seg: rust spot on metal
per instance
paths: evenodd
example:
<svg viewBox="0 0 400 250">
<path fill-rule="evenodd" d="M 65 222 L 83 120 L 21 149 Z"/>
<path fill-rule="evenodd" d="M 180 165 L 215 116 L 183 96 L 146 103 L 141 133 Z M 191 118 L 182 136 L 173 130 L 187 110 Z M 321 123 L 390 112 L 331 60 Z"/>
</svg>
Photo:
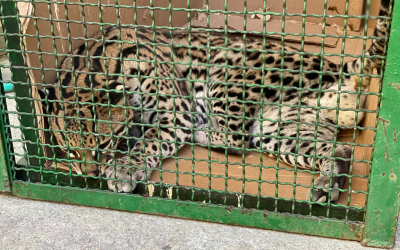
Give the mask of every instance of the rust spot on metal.
<svg viewBox="0 0 400 250">
<path fill-rule="evenodd" d="M 393 141 L 396 142 L 397 142 L 397 137 L 396 130 L 397 129 L 393 128 L 394 132 L 393 137 L 394 135 Z"/>
<path fill-rule="evenodd" d="M 379 117 L 378 120 L 381 121 L 384 127 L 384 131 L 386 138 L 387 136 L 386 125 L 390 124 L 390 122 L 386 120 L 381 117 Z"/>
<path fill-rule="evenodd" d="M 70 204 L 68 203 L 70 203 L 68 199 L 66 197 L 65 202 L 66 203 Z"/>
<path fill-rule="evenodd" d="M 358 229 L 358 227 L 356 225 L 352 224 L 350 224 L 349 227 L 350 231 L 352 232 Z"/>
<path fill-rule="evenodd" d="M 397 180 L 397 176 L 393 173 L 391 173 L 390 176 L 390 180 L 392 181 L 396 181 Z"/>
<path fill-rule="evenodd" d="M 382 173 L 382 176 L 385 176 L 385 173 Z"/>
<path fill-rule="evenodd" d="M 250 212 L 249 210 L 242 210 L 242 215 L 246 214 Z M 251 214 L 250 213 L 250 215 L 251 215 Z"/>
<path fill-rule="evenodd" d="M 396 83 L 389 83 L 389 86 L 395 87 L 397 90 L 400 90 L 400 85 Z"/>
<path fill-rule="evenodd" d="M 377 119 L 382 122 L 384 128 L 384 132 L 386 139 L 388 138 L 387 129 L 386 130 L 386 125 L 390 124 L 390 122 L 380 117 Z M 387 162 L 391 161 L 390 160 L 388 150 L 388 145 L 386 141 L 386 146 L 385 153 L 383 157 L 386 158 Z"/>
<path fill-rule="evenodd" d="M 10 188 L 11 187 L 11 183 L 7 180 L 5 180 L 4 188 L 5 187 L 6 188 Z"/>
<path fill-rule="evenodd" d="M 357 237 L 357 241 L 362 241 L 363 235 L 363 231 L 362 231 L 358 233 L 357 232 L 356 239 Z"/>
<path fill-rule="evenodd" d="M 268 214 L 264 213 L 263 216 L 265 218 L 269 217 L 268 216 Z"/>
<path fill-rule="evenodd" d="M 230 214 L 231 214 L 232 208 L 232 206 L 228 206 L 230 207 L 225 207 L 225 210 Z"/>
<path fill-rule="evenodd" d="M 225 207 L 225 211 L 226 210 L 229 212 L 231 212 L 231 209 L 229 207 Z"/>
<path fill-rule="evenodd" d="M 388 163 L 390 161 L 389 154 L 387 151 L 388 149 L 386 145 L 386 150 L 384 156 L 382 157 L 386 158 L 386 159 Z"/>
</svg>

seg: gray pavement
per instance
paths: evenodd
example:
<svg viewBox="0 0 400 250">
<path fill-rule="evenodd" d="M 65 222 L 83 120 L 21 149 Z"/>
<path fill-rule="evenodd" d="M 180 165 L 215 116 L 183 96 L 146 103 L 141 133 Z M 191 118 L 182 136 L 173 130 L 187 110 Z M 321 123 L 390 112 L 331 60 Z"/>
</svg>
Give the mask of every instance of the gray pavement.
<svg viewBox="0 0 400 250">
<path fill-rule="evenodd" d="M 0 249 L 151 249 L 285 249 L 298 250 L 316 249 L 320 250 L 329 249 L 339 249 L 364 250 L 373 248 L 362 247 L 360 243 L 356 242 L 285 233 L 273 231 L 225 225 L 141 214 L 103 209 L 23 199 L 5 195 L 0 195 Z M 397 245 L 394 249 L 400 249 Z"/>
</svg>

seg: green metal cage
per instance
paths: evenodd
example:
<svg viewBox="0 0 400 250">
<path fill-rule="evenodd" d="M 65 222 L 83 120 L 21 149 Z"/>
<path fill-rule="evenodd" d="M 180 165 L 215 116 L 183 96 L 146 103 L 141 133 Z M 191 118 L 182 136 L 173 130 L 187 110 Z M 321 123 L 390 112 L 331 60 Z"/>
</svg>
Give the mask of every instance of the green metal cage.
<svg viewBox="0 0 400 250">
<path fill-rule="evenodd" d="M 346 59 L 365 56 L 368 43 L 374 35 L 370 33 L 379 13 L 373 13 L 373 6 L 380 1 L 360 1 L 359 13 L 351 13 L 349 0 L 336 1 L 340 8 L 328 1 L 302 0 L 300 8 L 298 1 L 245 1 L 212 0 L 197 1 L 153 0 L 147 1 L 131 0 L 99 1 L 85 0 L 1 0 L 0 5 L 0 17 L 2 28 L 0 39 L 4 39 L 6 47 L 0 49 L 0 83 L 13 85 L 14 92 L 9 93 L 2 84 L 0 95 L 1 104 L 0 191 L 21 197 L 194 219 L 222 223 L 360 241 L 367 246 L 393 248 L 399 210 L 400 172 L 397 140 L 400 114 L 400 82 L 398 74 L 400 56 L 396 51 L 400 38 L 397 29 L 400 25 L 400 1 L 395 1 L 392 10 L 390 37 L 385 58 L 385 70 L 374 75 L 375 89 L 365 93 L 367 108 L 362 108 L 360 99 L 357 106 L 367 115 L 363 123 L 346 130 L 346 134 L 336 135 L 335 143 L 344 143 L 352 149 L 351 165 L 346 186 L 339 202 L 323 204 L 307 201 L 301 196 L 315 179 L 316 171 L 288 168 L 276 160 L 268 159 L 258 150 L 244 150 L 244 155 L 233 158 L 226 153 L 214 153 L 210 147 L 201 149 L 190 141 L 182 150 L 163 162 L 161 168 L 153 173 L 154 178 L 139 182 L 132 194 L 124 194 L 108 191 L 106 181 L 100 177 L 73 172 L 71 168 L 64 171 L 46 168 L 46 160 L 72 162 L 69 158 L 59 158 L 46 119 L 50 115 L 41 113 L 37 105 L 40 101 L 36 91 L 46 86 L 46 82 L 56 77 L 59 64 L 77 45 L 90 41 L 94 31 L 113 25 L 150 29 L 155 35 L 158 29 L 210 32 L 219 32 L 228 36 L 255 37 L 264 43 L 269 39 L 276 43 L 294 45 L 304 56 L 308 53 L 332 58 L 342 65 Z M 320 4 L 315 13 L 310 9 L 315 2 Z M 151 45 L 155 48 L 159 45 L 155 42 Z"/>
</svg>

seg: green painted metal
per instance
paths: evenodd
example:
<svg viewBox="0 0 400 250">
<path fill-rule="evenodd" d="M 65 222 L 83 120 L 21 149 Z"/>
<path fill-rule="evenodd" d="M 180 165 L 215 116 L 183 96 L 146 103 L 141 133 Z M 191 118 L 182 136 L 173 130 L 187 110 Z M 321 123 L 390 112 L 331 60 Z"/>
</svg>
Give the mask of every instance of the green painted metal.
<svg viewBox="0 0 400 250">
<path fill-rule="evenodd" d="M 118 194 L 105 191 L 92 192 L 82 189 L 75 189 L 63 187 L 14 181 L 13 186 L 14 194 L 20 197 L 42 200 L 48 200 L 66 203 L 100 207 L 113 209 L 146 213 L 158 215 L 165 215 L 175 217 L 181 217 L 205 221 L 269 229 L 330 237 L 352 240 L 360 240 L 363 228 L 362 223 L 353 223 L 317 217 L 311 218 L 307 216 L 301 216 L 289 214 L 269 212 L 253 209 L 243 209 L 235 207 L 221 206 L 199 203 L 147 197 L 132 195 Z"/>
<path fill-rule="evenodd" d="M 1 104 L 0 109 L 2 114 L 0 116 L 0 130 L 1 135 L 0 140 L 0 192 L 11 192 L 10 166 L 9 165 L 10 163 L 7 152 L 6 139 L 4 124 L 6 124 L 4 120 L 3 121 L 4 113 L 3 114 L 5 107 L 6 109 L 5 103 L 5 99 L 1 97 Z M 0 86 L 0 93 L 4 93 L 4 89 Z M 0 71 L 0 81 L 2 78 L 1 69 Z"/>
<path fill-rule="evenodd" d="M 10 61 L 12 76 L 12 81 L 19 84 L 14 84 L 14 89 L 16 96 L 21 97 L 18 101 L 17 106 L 17 110 L 21 113 L 20 116 L 21 129 L 25 140 L 29 142 L 27 144 L 26 142 L 27 154 L 32 157 L 26 157 L 30 164 L 37 167 L 39 164 L 38 156 L 42 156 L 41 150 L 38 147 L 38 135 L 37 131 L 28 128 L 37 127 L 36 120 L 34 116 L 35 112 L 33 102 L 28 99 L 23 99 L 24 97 L 28 98 L 32 98 L 32 87 L 29 80 L 28 71 L 22 67 L 26 66 L 27 64 L 21 52 L 22 37 L 15 35 L 23 33 L 22 32 L 21 24 L 18 15 L 17 2 L 11 1 L 0 1 L 0 14 L 4 18 L 0 18 L 5 33 L 4 38 L 5 39 L 8 51 L 8 56 Z"/>
<path fill-rule="evenodd" d="M 400 55 L 397 50 L 400 46 L 400 1 L 395 1 L 393 9 L 393 15 L 387 61 L 384 77 L 382 92 L 382 106 L 380 109 L 373 158 L 373 163 L 370 176 L 369 192 L 365 222 L 365 229 L 362 244 L 368 246 L 390 248 L 394 246 L 399 211 L 400 199 L 400 146 L 398 140 L 398 136 L 400 136 L 400 108 L 399 104 L 400 98 Z"/>
<path fill-rule="evenodd" d="M 364 221 L 364 209 L 350 209 L 339 207 L 313 206 L 310 210 L 308 202 L 296 202 L 284 200 L 277 200 L 271 197 L 261 199 L 254 195 L 242 194 L 240 204 L 242 208 L 249 209 L 256 209 L 273 212 L 288 213 L 299 215 L 311 215 L 315 217 L 325 217 L 328 209 L 330 213 L 330 219 L 344 220 L 361 222 Z M 227 206 L 238 206 L 238 197 L 236 193 L 227 193 L 214 190 L 194 189 L 190 187 L 156 183 L 151 183 L 154 189 L 153 193 L 153 197 L 166 198 L 168 190 L 172 188 L 173 193 L 171 199 L 177 199 L 181 201 L 191 201 L 219 205 L 223 204 Z M 60 174 L 55 177 L 54 173 L 50 171 L 42 171 L 38 168 L 29 167 L 29 179 L 25 170 L 16 170 L 16 174 L 20 177 L 17 179 L 39 184 L 38 183 L 62 186 L 66 186 L 74 188 L 82 188 L 92 190 L 107 190 L 107 184 L 105 180 L 91 179 L 85 178 L 81 176 L 75 176 L 71 178 L 69 175 L 64 175 Z M 138 184 L 133 193 L 137 195 L 148 196 L 148 185 Z"/>
<path fill-rule="evenodd" d="M 10 180 L 11 175 L 10 170 L 10 163 L 7 151 L 4 149 L 8 148 L 6 146 L 6 137 L 4 132 L 1 133 L 0 144 L 0 192 L 11 192 L 11 178 Z M 1 130 L 4 131 L 4 127 L 2 122 L 3 118 L 0 121 L 1 122 L 0 127 Z"/>
</svg>

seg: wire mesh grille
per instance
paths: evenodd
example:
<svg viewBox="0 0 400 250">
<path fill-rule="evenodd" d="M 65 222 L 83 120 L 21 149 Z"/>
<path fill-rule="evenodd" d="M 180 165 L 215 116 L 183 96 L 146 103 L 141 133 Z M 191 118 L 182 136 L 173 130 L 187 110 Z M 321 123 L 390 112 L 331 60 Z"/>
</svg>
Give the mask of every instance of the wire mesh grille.
<svg viewBox="0 0 400 250">
<path fill-rule="evenodd" d="M 375 129 L 379 109 L 382 74 L 369 72 L 348 73 L 343 69 L 347 62 L 361 58 L 363 68 L 365 58 L 386 58 L 382 55 L 367 55 L 370 39 L 388 39 L 372 35 L 378 13 L 370 16 L 371 2 L 367 1 L 364 14 L 349 15 L 349 0 L 341 2 L 343 9 L 334 8 L 326 1 L 315 9 L 322 14 L 310 14 L 310 0 L 304 0 L 297 13 L 288 12 L 294 3 L 285 0 L 274 3 L 260 0 L 257 9 L 246 0 L 237 7 L 225 1 L 219 6 L 208 1 L 202 2 L 152 1 L 141 4 L 137 1 L 33 1 L 1 1 L 0 10 L 3 27 L 0 37 L 5 39 L 6 48 L 0 48 L 6 55 L 1 62 L 2 83 L 13 83 L 14 92 L 1 94 L 4 127 L 13 180 L 100 190 L 108 190 L 107 181 L 118 179 L 124 183 L 129 183 L 132 194 L 222 205 L 333 218 L 348 221 L 362 221 L 368 192 L 367 187 Z M 316 180 L 321 173 L 316 163 L 322 158 L 337 160 L 335 153 L 338 144 L 352 149 L 349 159 L 338 158 L 350 163 L 348 173 L 335 174 L 332 170 L 324 172 L 330 179 L 326 203 L 306 200 L 307 189 L 316 187 Z M 127 181 L 112 175 L 104 174 L 106 168 L 115 169 L 128 166 L 130 177 L 138 170 L 144 170 L 143 177 Z M 258 105 L 259 111 L 234 113 L 229 105 L 225 105 L 222 113 L 213 113 L 210 106 L 213 101 L 236 103 L 236 109 L 245 110 L 247 106 Z M 289 74 L 315 76 L 318 80 L 318 87 L 309 87 L 300 76 L 297 87 L 284 85 Z M 257 88 L 261 96 L 272 90 L 279 93 L 275 101 L 268 102 L 264 99 L 252 100 L 247 97 L 249 88 Z M 224 142 L 220 145 L 195 141 L 195 134 L 200 131 L 206 132 L 208 141 L 216 132 L 224 135 Z M 308 156 L 314 159 L 310 169 L 301 168 L 301 146 L 305 142 L 314 145 Z M 352 125 L 339 125 L 339 111 L 354 111 Z M 241 121 L 241 127 L 232 131 L 225 125 L 223 130 L 214 128 L 215 119 L 228 125 L 232 119 Z M 358 96 L 354 107 L 342 107 L 338 105 L 345 94 Z M 325 75 L 339 80 L 337 90 L 326 90 L 321 83 L 326 80 Z M 334 113 L 335 124 L 326 124 L 317 119 L 326 110 Z M 317 122 L 301 122 L 302 110 L 314 110 Z M 36 90 L 54 87 L 56 93 L 65 93 L 57 100 L 51 100 L 49 91 L 40 96 Z M 322 140 L 317 133 L 323 127 L 331 127 L 334 140 Z M 322 143 L 332 145 L 333 151 L 327 156 L 317 155 L 317 147 Z M 342 79 L 357 76 L 354 90 L 341 89 L 345 84 Z M 230 144 L 229 138 L 244 142 L 251 137 L 259 138 L 259 143 L 249 147 L 245 143 Z M 325 69 L 323 57 L 337 64 L 340 69 L 336 73 Z M 277 135 L 262 133 L 265 123 L 277 124 Z M 130 46 L 143 47 L 147 55 L 139 48 L 129 57 L 124 57 L 124 49 Z M 316 68 L 309 70 L 303 61 L 319 56 Z M 300 128 L 305 124 L 313 127 L 312 135 L 304 138 Z M 347 177 L 345 187 L 335 187 L 333 177 Z M 331 95 L 336 105 L 327 107 L 321 104 L 323 97 Z M 138 157 L 144 161 L 144 165 L 120 164 L 122 158 L 130 162 Z M 154 83 L 154 93 L 140 90 L 147 80 Z M 290 68 L 286 59 L 299 57 L 299 68 Z M 251 70 L 259 72 L 262 76 L 257 83 L 247 75 Z M 266 116 L 264 110 L 273 107 L 277 113 L 277 120 Z M 285 124 L 295 124 L 295 133 L 283 134 Z M 267 66 L 272 55 L 278 55 L 280 59 L 273 68 Z M 252 132 L 245 126 L 251 119 L 260 125 Z M 372 77 L 369 90 L 362 91 L 363 79 Z M 277 148 L 270 150 L 262 146 L 272 140 L 277 140 Z M 124 40 L 124 29 L 131 30 L 136 39 Z M 106 51 L 106 44 L 115 44 L 115 53 L 112 57 Z M 290 141 L 294 143 L 293 151 L 284 151 L 282 145 Z M 174 82 L 169 93 L 163 91 L 163 82 Z M 89 49 L 95 42 L 102 44 L 97 54 Z M 289 119 L 283 118 L 286 112 L 298 109 L 296 115 Z M 340 189 L 341 193 L 338 202 L 331 202 L 330 198 Z M 151 159 L 157 157 L 155 170 L 148 172 Z M 79 85 L 81 75 L 87 75 L 88 86 Z M 147 153 L 146 143 L 153 143 L 158 149 Z M 277 76 L 279 84 L 271 85 L 271 71 Z M 211 96 L 216 85 L 222 90 L 220 96 Z M 139 82 L 139 90 L 130 87 L 130 79 Z M 191 126 L 183 126 L 180 119 L 186 115 Z M 167 129 L 174 140 L 163 139 L 162 135 Z M 294 167 L 284 163 L 289 156 L 294 157 Z M 219 53 L 224 55 L 222 62 L 215 63 L 214 57 Z M 102 70 L 90 70 L 96 62 L 104 66 Z M 62 62 L 72 65 L 85 64 L 67 69 L 61 67 Z M 204 96 L 196 95 L 200 83 L 204 88 Z M 227 95 L 233 87 L 238 91 L 233 99 Z M 285 94 L 289 92 L 297 94 L 289 101 L 285 100 Z M 365 23 L 358 32 L 354 26 L 362 19 Z M 241 54 L 239 61 L 232 62 L 231 54 Z M 187 141 L 178 139 L 181 132 L 189 135 Z M 58 105 L 62 111 L 56 115 L 50 110 Z M 218 69 L 222 73 L 219 82 L 213 76 Z M 89 137 L 95 141 L 94 147 L 85 144 Z M 171 149 L 172 153 L 167 156 L 162 153 L 162 148 Z M 306 100 L 304 96 L 316 94 L 313 102 Z M 257 53 L 262 63 L 257 64 L 252 57 Z M 61 84 L 70 74 L 70 86 Z M 114 27 L 115 37 L 109 37 L 110 26 Z M 149 76 L 145 71 L 150 64 L 153 74 Z M 72 129 L 66 124 L 73 121 L 78 126 Z M 99 88 L 96 76 L 105 80 Z M 117 134 L 117 128 L 133 128 Z M 110 87 L 117 81 L 121 81 L 120 88 Z M 162 123 L 166 113 L 170 118 L 169 123 Z M 256 49 L 245 44 L 261 43 Z M 153 128 L 155 132 L 153 137 L 145 137 Z M 300 28 L 291 33 L 290 27 L 297 25 Z M 268 41 L 278 45 L 277 49 L 271 48 Z M 278 159 L 267 157 L 267 154 L 277 154 Z M 101 93 L 107 102 L 98 102 Z M 166 98 L 171 107 L 166 109 L 164 105 Z M 200 34 L 205 37 L 204 42 L 198 42 Z M 62 98 L 71 93 L 73 100 Z M 136 115 L 134 121 L 129 118 L 133 111 Z M 187 93 L 178 92 L 183 85 Z M 231 151 L 239 152 L 238 156 L 230 155 Z M 144 105 L 154 99 L 153 106 Z M 197 105 L 184 106 L 185 101 Z M 162 49 L 169 52 L 160 57 Z M 145 33 L 147 39 L 138 39 Z M 203 102 L 205 110 L 198 108 Z M 149 113 L 154 114 L 152 118 L 146 117 Z M 94 126 L 87 131 L 87 124 Z M 202 126 L 196 126 L 204 118 Z M 295 49 L 284 49 L 289 45 Z M 107 146 L 100 146 L 107 141 Z"/>
</svg>

